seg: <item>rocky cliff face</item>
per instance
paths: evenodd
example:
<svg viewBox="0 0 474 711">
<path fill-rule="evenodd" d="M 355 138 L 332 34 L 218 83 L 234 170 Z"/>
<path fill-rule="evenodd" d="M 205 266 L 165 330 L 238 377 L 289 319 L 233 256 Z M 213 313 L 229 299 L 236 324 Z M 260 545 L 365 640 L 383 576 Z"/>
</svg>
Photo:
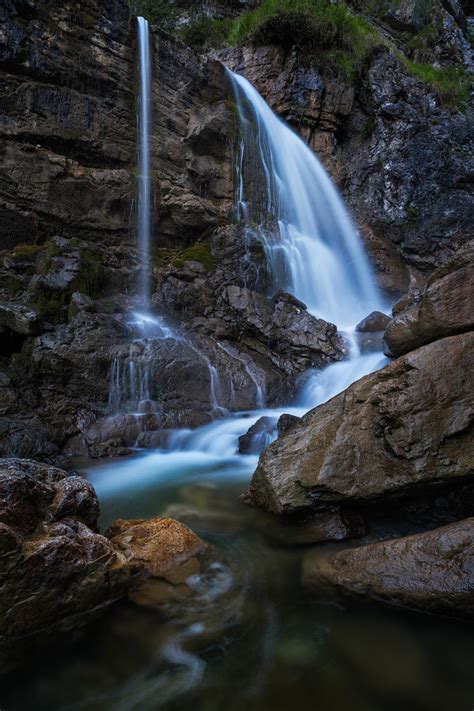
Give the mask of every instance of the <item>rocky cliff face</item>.
<svg viewBox="0 0 474 711">
<path fill-rule="evenodd" d="M 103 429 L 113 358 L 122 364 L 150 356 L 129 345 L 135 334 L 126 323 L 134 301 L 139 263 L 134 236 L 137 72 L 135 26 L 125 1 L 56 5 L 49 1 L 8 0 L 0 10 L 4 28 L 0 53 L 1 88 L 0 253 L 0 410 L 1 452 L 8 456 L 58 457 L 59 450 L 109 453 L 134 443 L 140 434 L 144 443 L 158 441 L 164 428 L 202 424 L 224 408 L 250 408 L 261 390 L 271 405 L 291 396 L 299 375 L 309 367 L 319 367 L 344 357 L 347 348 L 333 326 L 314 319 L 301 304 L 284 293 L 268 298 L 263 245 L 233 223 L 233 150 L 238 131 L 223 67 L 214 57 L 200 56 L 157 26 L 153 28 L 153 102 L 152 171 L 154 197 L 152 274 L 154 307 L 172 323 L 177 335 L 151 353 L 151 369 L 162 404 L 140 432 L 128 415 Z M 265 43 L 251 41 L 219 53 L 219 59 L 251 78 L 273 108 L 308 140 L 342 188 L 363 232 L 382 287 L 392 297 L 406 292 L 411 282 L 421 286 L 426 272 L 442 262 L 472 234 L 469 113 L 447 109 L 423 83 L 409 75 L 392 50 L 378 50 L 369 59 L 364 78 L 356 87 L 306 43 L 275 36 Z M 444 32 L 439 38 L 443 62 L 449 47 L 458 59 L 464 55 L 463 16 L 444 9 Z M 407 11 L 382 20 L 397 42 L 405 43 L 419 20 Z M 211 16 L 234 16 L 257 2 L 210 3 Z M 212 366 L 222 375 L 216 386 Z"/>
<path fill-rule="evenodd" d="M 439 94 L 410 73 L 400 58 L 402 49 L 415 61 L 458 61 L 469 67 L 472 62 L 469 45 L 463 33 L 465 22 L 461 9 L 436 7 L 431 18 L 420 16 L 416 3 L 401 3 L 397 8 L 381 3 L 387 11 L 376 19 L 387 46 L 381 46 L 368 57 L 359 81 L 348 80 L 302 31 L 297 32 L 289 20 L 276 21 L 244 46 L 221 50 L 217 55 L 233 69 L 245 75 L 258 89 L 273 109 L 293 125 L 315 150 L 340 187 L 361 229 L 382 287 L 390 295 L 399 295 L 408 288 L 410 277 L 415 281 L 450 257 L 456 249 L 472 238 L 472 216 L 474 212 L 472 197 L 472 110 L 463 105 L 450 109 Z M 359 11 L 371 14 L 369 3 L 354 3 Z M 422 52 L 418 47 L 431 32 L 431 45 Z"/>
<path fill-rule="evenodd" d="M 135 44 L 135 27 L 126 2 L 119 0 L 102 6 L 90 1 L 77 10 L 68 2 L 59 8 L 46 1 L 31 4 L 12 0 L 1 10 L 5 27 L 0 64 L 3 75 L 1 103 L 2 146 L 2 176 L 0 185 L 2 249 L 12 248 L 19 243 L 40 243 L 55 233 L 109 245 L 129 238 L 131 206 L 135 192 L 137 74 Z M 196 238 L 211 225 L 224 222 L 229 215 L 232 186 L 229 134 L 230 121 L 225 101 L 227 95 L 221 64 L 201 58 L 157 29 L 153 41 L 154 86 L 154 132 L 152 146 L 156 206 L 154 230 L 175 239 Z"/>
</svg>

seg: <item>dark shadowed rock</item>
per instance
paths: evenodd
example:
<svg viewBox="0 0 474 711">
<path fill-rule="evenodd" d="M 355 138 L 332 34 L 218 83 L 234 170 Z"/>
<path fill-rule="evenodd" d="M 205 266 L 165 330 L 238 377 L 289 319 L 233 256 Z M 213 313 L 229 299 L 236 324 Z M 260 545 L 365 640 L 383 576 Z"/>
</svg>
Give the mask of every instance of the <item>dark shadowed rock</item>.
<svg viewBox="0 0 474 711">
<path fill-rule="evenodd" d="M 333 541 L 338 541 L 361 537 L 365 532 L 365 526 L 362 516 L 353 511 L 348 512 L 337 508 L 331 511 L 318 513 L 302 518 L 296 522 L 289 520 L 279 520 L 264 527 L 264 533 L 270 540 L 283 545 L 305 545 Z"/>
<path fill-rule="evenodd" d="M 276 513 L 290 512 L 350 499 L 370 499 L 375 497 L 400 495 L 422 486 L 427 487 L 468 476 L 474 472 L 473 430 L 472 425 L 474 410 L 472 362 L 473 332 L 440 340 L 412 352 L 380 370 L 361 379 L 335 398 L 311 411 L 262 454 L 251 484 L 250 493 L 253 502 Z"/>
<path fill-rule="evenodd" d="M 74 292 L 71 297 L 69 308 L 69 314 L 71 317 L 75 316 L 82 311 L 93 311 L 95 307 L 92 299 L 87 295 L 80 292 Z"/>
<path fill-rule="evenodd" d="M 36 335 L 42 331 L 42 321 L 41 314 L 33 308 L 17 303 L 8 303 L 2 302 L 0 305 L 0 334 L 7 330 L 13 331 L 15 333 L 27 336 Z M 1 338 L 6 338 L 3 334 Z"/>
<path fill-rule="evenodd" d="M 295 425 L 301 421 L 301 418 L 294 415 L 288 413 L 284 413 L 278 420 L 277 424 L 278 436 L 280 436 L 289 430 Z"/>
<path fill-rule="evenodd" d="M 384 336 L 384 348 L 386 355 L 399 356 L 433 340 L 474 329 L 474 314 L 472 306 L 474 302 L 474 245 L 471 244 L 459 252 L 453 259 L 432 273 L 424 289 L 415 293 L 394 308 L 394 317 L 388 326 Z"/>
<path fill-rule="evenodd" d="M 317 594 L 329 586 L 344 592 L 372 597 L 392 603 L 426 611 L 462 616 L 472 616 L 474 612 L 474 519 L 470 518 L 437 529 L 399 539 L 386 541 L 340 551 L 315 551 L 308 554 L 304 561 L 304 584 Z"/>
<path fill-rule="evenodd" d="M 367 333 L 384 331 L 390 321 L 390 317 L 383 313 L 379 311 L 374 311 L 365 318 L 359 323 L 357 324 L 356 328 L 356 332 Z"/>
<path fill-rule="evenodd" d="M 126 593 L 129 573 L 125 558 L 115 551 L 110 541 L 96 532 L 99 509 L 97 498 L 91 484 L 77 476 L 69 476 L 61 469 L 29 460 L 1 459 L 0 464 L 0 549 L 5 552 L 0 573 L 1 596 L 0 603 L 0 634 L 3 646 L 12 643 L 25 635 L 61 629 L 70 630 L 81 626 L 93 615 Z"/>
</svg>

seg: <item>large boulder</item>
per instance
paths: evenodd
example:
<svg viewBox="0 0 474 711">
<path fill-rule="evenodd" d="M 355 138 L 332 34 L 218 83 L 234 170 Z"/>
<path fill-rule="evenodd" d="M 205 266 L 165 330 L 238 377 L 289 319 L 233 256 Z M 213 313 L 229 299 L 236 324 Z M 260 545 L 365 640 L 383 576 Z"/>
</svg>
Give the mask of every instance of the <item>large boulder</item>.
<svg viewBox="0 0 474 711">
<path fill-rule="evenodd" d="M 441 612 L 446 614 L 472 616 L 474 610 L 474 518 L 470 518 L 437 529 L 405 537 L 338 551 L 327 551 L 315 550 L 306 556 L 304 562 L 304 584 L 316 593 L 320 593 L 328 586 L 345 592 L 365 595 L 389 602 L 431 612 Z"/>
<path fill-rule="evenodd" d="M 92 486 L 85 480 L 75 475 L 68 476 L 63 470 L 30 460 L 0 459 L 0 550 L 2 557 L 2 567 L 0 573 L 0 641 L 2 645 L 11 644 L 23 636 L 54 629 L 74 629 L 81 626 L 92 616 L 126 593 L 130 572 L 125 558 L 115 550 L 109 540 L 97 533 L 98 501 Z"/>
<path fill-rule="evenodd" d="M 443 337 L 474 329 L 474 315 L 472 305 L 474 301 L 474 242 L 467 247 L 463 249 L 445 265 L 435 270 L 428 280 L 425 288 L 408 299 L 404 299 L 400 305 L 394 309 L 394 317 L 387 327 L 384 338 L 384 350 L 388 356 L 398 356 L 408 352 L 424 344 Z"/>
<path fill-rule="evenodd" d="M 472 360 L 474 333 L 467 333 L 437 341 L 408 354 L 380 370 L 361 379 L 333 399 L 309 412 L 261 455 L 249 492 L 253 502 L 276 513 L 290 512 L 350 500 L 366 500 L 384 496 L 403 495 L 418 488 L 459 480 L 474 472 L 474 441 L 472 427 L 474 410 Z"/>
<path fill-rule="evenodd" d="M 23 654 L 37 648 L 52 635 L 75 633 L 119 599 L 127 597 L 133 602 L 173 614 L 179 612 L 187 599 L 200 602 L 202 608 L 207 604 L 209 591 L 227 572 L 216 550 L 202 540 L 185 525 L 167 517 L 148 520 L 116 521 L 105 537 L 98 532 L 99 505 L 94 489 L 84 478 L 29 459 L 0 459 L 0 555 L 2 562 L 0 573 L 0 661 L 3 667 L 17 664 Z"/>
</svg>

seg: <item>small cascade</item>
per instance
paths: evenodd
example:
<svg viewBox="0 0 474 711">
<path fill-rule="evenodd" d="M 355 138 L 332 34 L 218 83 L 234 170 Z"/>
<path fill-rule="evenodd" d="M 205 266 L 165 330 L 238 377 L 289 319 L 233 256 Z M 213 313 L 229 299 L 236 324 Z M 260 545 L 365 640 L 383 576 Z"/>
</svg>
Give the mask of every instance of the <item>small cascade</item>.
<svg viewBox="0 0 474 711">
<path fill-rule="evenodd" d="M 111 367 L 108 407 L 110 413 L 128 412 L 143 413 L 156 409 L 153 398 L 150 368 L 153 345 L 157 340 L 163 340 L 174 337 L 173 331 L 166 325 L 163 319 L 135 311 L 127 324 L 133 338 L 126 356 L 117 356 L 113 359 Z"/>
<path fill-rule="evenodd" d="M 137 219 L 138 244 L 140 259 L 140 278 L 139 289 L 142 302 L 147 308 L 150 297 L 150 253 L 151 231 L 151 188 L 150 155 L 151 98 L 151 70 L 149 24 L 145 18 L 138 16 L 137 21 L 139 59 L 139 82 L 140 90 L 137 122 L 138 126 L 138 186 Z"/>
<path fill-rule="evenodd" d="M 282 289 L 290 292 L 307 305 L 309 311 L 319 317 L 336 324 L 341 328 L 353 326 L 371 311 L 383 307 L 368 260 L 357 232 L 338 192 L 319 160 L 304 142 L 281 120 L 275 115 L 257 91 L 244 77 L 227 70 L 232 83 L 241 124 L 242 136 L 236 185 L 236 207 L 239 219 L 244 223 L 274 228 L 260 230 L 275 290 Z"/>
</svg>

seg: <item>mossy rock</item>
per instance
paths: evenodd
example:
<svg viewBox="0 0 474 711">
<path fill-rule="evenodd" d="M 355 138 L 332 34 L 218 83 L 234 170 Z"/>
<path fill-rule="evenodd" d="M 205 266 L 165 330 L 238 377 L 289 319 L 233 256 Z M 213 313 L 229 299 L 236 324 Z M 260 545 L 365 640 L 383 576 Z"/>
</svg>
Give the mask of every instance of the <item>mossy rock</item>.
<svg viewBox="0 0 474 711">
<path fill-rule="evenodd" d="M 195 261 L 201 263 L 208 271 L 212 271 L 215 267 L 214 259 L 212 255 L 210 243 L 206 242 L 196 244 L 189 247 L 173 259 L 171 263 L 173 267 L 181 268 L 187 261 Z"/>
</svg>

